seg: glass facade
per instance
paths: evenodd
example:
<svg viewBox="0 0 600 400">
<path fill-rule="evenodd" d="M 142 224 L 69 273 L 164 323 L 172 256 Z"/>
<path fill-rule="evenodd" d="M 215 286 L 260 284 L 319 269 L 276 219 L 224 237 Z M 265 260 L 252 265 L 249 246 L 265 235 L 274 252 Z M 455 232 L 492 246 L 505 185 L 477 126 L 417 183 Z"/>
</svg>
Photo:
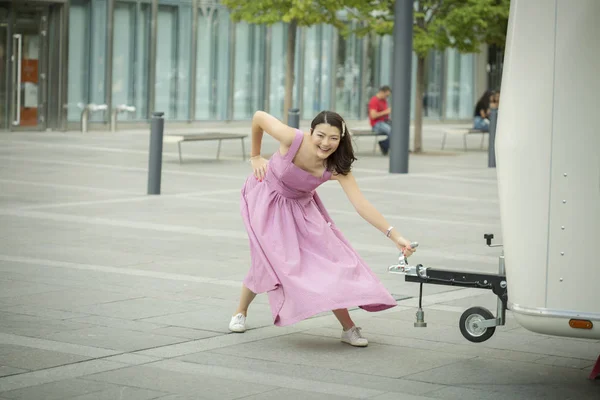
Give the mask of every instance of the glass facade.
<svg viewBox="0 0 600 400">
<path fill-rule="evenodd" d="M 106 95 L 105 75 L 106 63 L 106 36 L 107 0 L 72 0 L 70 5 L 69 16 L 70 23 L 69 30 L 68 90 L 67 120 L 79 120 L 83 107 L 87 104 L 105 104 Z M 100 112 L 91 115 L 91 120 L 102 120 L 103 116 Z"/>
<path fill-rule="evenodd" d="M 69 0 L 68 5 L 68 49 L 63 119 L 71 125 L 80 121 L 82 110 L 88 103 L 135 106 L 135 111 L 118 115 L 120 121 L 147 122 L 153 110 L 164 112 L 166 120 L 182 122 L 248 120 L 256 110 L 263 109 L 282 119 L 285 113 L 284 107 L 288 24 L 282 23 L 266 26 L 231 21 L 228 11 L 215 0 Z M 391 36 L 344 37 L 331 25 L 318 25 L 297 28 L 295 54 L 295 77 L 292 107 L 301 109 L 301 119 L 310 119 L 321 110 L 332 109 L 352 120 L 368 118 L 367 104 L 380 85 L 392 85 L 393 40 Z M 485 88 L 476 88 L 477 63 L 476 55 L 464 54 L 450 48 L 444 52 L 431 51 L 427 58 L 424 100 L 424 118 L 445 120 L 470 119 L 476 98 Z M 0 9 L 0 96 L 9 96 L 6 54 L 11 34 L 7 27 L 8 11 Z M 8 126 L 9 106 L 0 108 L 0 130 Z M 89 120 L 108 123 L 111 112 L 94 112 Z M 412 86 L 413 110 L 417 58 L 413 56 Z"/>
<path fill-rule="evenodd" d="M 233 102 L 233 119 L 239 120 L 250 119 L 256 110 L 264 108 L 264 92 L 265 76 L 264 72 L 265 58 L 266 27 L 257 25 L 252 25 L 242 22 L 234 25 L 235 33 L 235 48 L 233 64 L 234 66 L 234 74 L 233 81 L 234 85 Z"/>
<path fill-rule="evenodd" d="M 3 7 L 0 3 L 0 129 L 8 125 L 8 117 L 9 113 L 8 104 L 9 104 L 8 99 L 9 96 L 7 92 L 8 61 L 9 57 L 8 52 L 8 9 Z"/>
<path fill-rule="evenodd" d="M 149 3 L 141 3 L 117 1 L 115 6 L 114 15 L 113 59 L 112 68 L 112 100 L 114 105 L 126 105 L 135 106 L 135 112 L 120 117 L 123 119 L 141 119 L 148 115 L 148 88 L 149 78 L 148 63 L 150 44 L 151 8 Z"/>
<path fill-rule="evenodd" d="M 229 42 L 228 38 L 229 26 L 229 17 L 227 10 L 214 7 L 203 7 L 198 10 L 197 23 L 196 75 L 195 120 L 222 120 L 227 119 L 229 80 Z"/>
</svg>

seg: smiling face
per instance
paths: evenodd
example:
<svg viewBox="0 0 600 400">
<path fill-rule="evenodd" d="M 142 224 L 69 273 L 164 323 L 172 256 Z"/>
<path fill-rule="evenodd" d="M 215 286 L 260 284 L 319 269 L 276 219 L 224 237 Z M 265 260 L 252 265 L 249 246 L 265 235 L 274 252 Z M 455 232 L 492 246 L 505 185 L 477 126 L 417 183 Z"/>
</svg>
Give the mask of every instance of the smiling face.
<svg viewBox="0 0 600 400">
<path fill-rule="evenodd" d="M 340 143 L 341 133 L 337 127 L 324 123 L 322 123 L 315 126 L 311 133 L 311 141 L 314 146 L 317 157 L 325 159 L 335 152 Z"/>
</svg>

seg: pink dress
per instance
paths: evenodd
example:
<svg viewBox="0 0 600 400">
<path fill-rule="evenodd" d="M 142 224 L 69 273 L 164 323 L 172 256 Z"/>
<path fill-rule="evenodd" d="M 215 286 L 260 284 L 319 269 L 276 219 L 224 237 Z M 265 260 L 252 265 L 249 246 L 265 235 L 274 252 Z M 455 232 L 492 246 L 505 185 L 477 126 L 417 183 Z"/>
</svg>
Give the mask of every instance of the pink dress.
<svg viewBox="0 0 600 400">
<path fill-rule="evenodd" d="M 398 304 L 375 275 L 339 231 L 328 214 L 315 189 L 331 177 L 331 172 L 326 171 L 320 179 L 292 163 L 304 137 L 303 133 L 298 130 L 288 153 L 282 156 L 278 150 L 270 159 L 265 179 L 261 183 L 251 174 L 246 181 L 242 190 L 241 211 L 250 241 L 251 267 L 243 283 L 254 293 L 267 292 L 274 322 L 278 326 L 290 325 L 319 313 L 331 310 L 358 306 L 367 311 L 382 311 Z"/>
</svg>

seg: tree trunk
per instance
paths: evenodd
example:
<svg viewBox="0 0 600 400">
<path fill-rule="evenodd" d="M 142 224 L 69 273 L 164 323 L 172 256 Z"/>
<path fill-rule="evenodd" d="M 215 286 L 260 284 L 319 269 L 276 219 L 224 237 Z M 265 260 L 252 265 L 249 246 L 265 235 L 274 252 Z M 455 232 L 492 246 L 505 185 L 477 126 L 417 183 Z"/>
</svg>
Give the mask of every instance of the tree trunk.
<svg viewBox="0 0 600 400">
<path fill-rule="evenodd" d="M 414 130 L 414 146 L 413 153 L 420 153 L 423 151 L 422 140 L 423 106 L 424 81 L 425 77 L 425 57 L 418 56 L 415 97 L 415 107 Z"/>
<path fill-rule="evenodd" d="M 285 95 L 284 99 L 283 122 L 287 124 L 288 120 L 288 111 L 292 106 L 294 81 L 295 77 L 295 53 L 296 41 L 297 21 L 293 19 L 288 25 L 287 49 L 286 66 Z"/>
</svg>

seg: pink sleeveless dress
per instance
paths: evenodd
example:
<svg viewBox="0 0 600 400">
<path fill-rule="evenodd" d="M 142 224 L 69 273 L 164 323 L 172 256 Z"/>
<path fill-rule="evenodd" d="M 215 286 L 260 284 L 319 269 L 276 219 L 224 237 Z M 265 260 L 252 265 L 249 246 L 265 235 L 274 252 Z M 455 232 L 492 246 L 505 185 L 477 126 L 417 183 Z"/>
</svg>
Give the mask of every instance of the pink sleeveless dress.
<svg viewBox="0 0 600 400">
<path fill-rule="evenodd" d="M 274 322 L 278 326 L 290 325 L 322 312 L 343 308 L 359 307 L 367 311 L 382 311 L 398 304 L 375 275 L 339 231 L 328 214 L 315 189 L 331 178 L 331 172 L 327 171 L 319 178 L 298 167 L 292 162 L 305 136 L 299 129 L 288 152 L 283 156 L 278 150 L 270 159 L 265 179 L 260 183 L 251 173 L 242 188 L 241 211 L 250 241 L 251 267 L 243 283 L 254 293 L 267 292 Z"/>
</svg>

